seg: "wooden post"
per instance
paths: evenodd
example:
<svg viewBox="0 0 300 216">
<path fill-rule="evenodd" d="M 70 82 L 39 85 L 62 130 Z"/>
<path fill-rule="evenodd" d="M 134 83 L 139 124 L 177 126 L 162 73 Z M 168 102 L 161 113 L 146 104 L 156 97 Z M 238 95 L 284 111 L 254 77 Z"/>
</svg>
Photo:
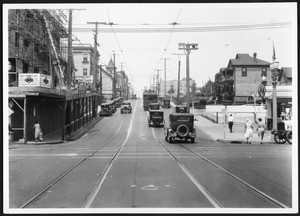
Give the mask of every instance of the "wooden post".
<svg viewBox="0 0 300 216">
<path fill-rule="evenodd" d="M 28 143 L 27 142 L 27 133 L 26 135 L 27 128 L 26 123 L 27 125 L 27 114 L 26 116 L 27 108 L 27 99 L 25 95 L 24 102 L 24 113 L 23 117 L 24 117 L 23 134 L 24 144 Z"/>
<path fill-rule="evenodd" d="M 65 135 L 65 131 L 66 119 L 66 111 L 67 103 L 64 99 L 63 103 L 63 107 L 62 105 L 63 109 L 63 113 L 62 126 L 62 140 L 66 139 L 65 138 L 64 133 Z"/>
</svg>

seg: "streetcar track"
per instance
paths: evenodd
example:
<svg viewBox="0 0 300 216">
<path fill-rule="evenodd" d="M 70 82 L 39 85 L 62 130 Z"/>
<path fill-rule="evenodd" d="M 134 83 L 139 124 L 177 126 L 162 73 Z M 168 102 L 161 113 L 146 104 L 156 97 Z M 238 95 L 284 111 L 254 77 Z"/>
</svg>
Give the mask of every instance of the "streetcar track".
<svg viewBox="0 0 300 216">
<path fill-rule="evenodd" d="M 60 175 L 50 184 L 46 187 L 40 192 L 36 194 L 36 195 L 24 203 L 20 206 L 17 208 L 25 208 L 31 205 L 37 201 L 52 187 L 63 178 L 72 171 L 88 159 L 90 158 L 99 151 L 103 148 L 110 144 L 119 133 L 122 126 L 123 126 L 124 120 L 123 120 L 115 134 L 114 134 L 110 140 L 105 143 L 105 144 L 94 151 L 88 155 L 80 161 L 64 172 Z M 52 148 L 51 150 L 53 150 Z"/>
<path fill-rule="evenodd" d="M 87 195 L 85 200 L 81 207 L 82 208 L 89 208 L 92 204 L 102 186 L 102 185 L 106 179 L 107 176 L 113 164 L 116 160 L 117 159 L 119 154 L 128 140 L 131 132 L 132 124 L 134 117 L 133 119 L 136 110 L 137 104 L 136 102 L 135 107 L 133 113 L 133 114 L 131 117 L 131 119 L 126 137 L 119 149 L 117 151 L 111 159 L 107 166 L 106 166 L 104 170 L 99 177 L 95 185 L 88 195 Z"/>
<path fill-rule="evenodd" d="M 290 208 L 277 200 L 268 195 L 255 187 L 241 179 L 232 173 L 223 168 L 215 163 L 206 158 L 198 153 L 193 151 L 190 149 L 186 147 L 181 144 L 179 144 L 181 147 L 187 150 L 196 155 L 208 163 L 216 167 L 224 172 L 233 178 L 241 183 L 245 186 L 249 188 L 253 191 L 262 196 L 266 198 L 272 202 L 276 204 L 282 208 Z"/>
<path fill-rule="evenodd" d="M 272 197 L 261 191 L 255 187 L 244 181 L 238 177 L 220 166 L 206 158 L 200 154 L 179 143 L 174 140 L 172 141 L 192 153 L 206 162 L 216 167 L 227 174 L 231 177 L 239 182 L 256 193 L 274 203 L 280 207 L 283 208 L 290 208 Z M 180 157 L 176 156 L 169 151 L 164 145 L 159 138 L 157 138 L 153 129 L 152 133 L 156 141 L 161 144 L 161 145 L 170 155 L 177 163 L 180 167 L 187 175 L 190 179 L 196 186 L 209 200 L 215 207 L 222 207 L 220 203 L 204 188 L 192 174 L 179 160 Z M 176 149 L 178 148 L 173 148 Z"/>
</svg>

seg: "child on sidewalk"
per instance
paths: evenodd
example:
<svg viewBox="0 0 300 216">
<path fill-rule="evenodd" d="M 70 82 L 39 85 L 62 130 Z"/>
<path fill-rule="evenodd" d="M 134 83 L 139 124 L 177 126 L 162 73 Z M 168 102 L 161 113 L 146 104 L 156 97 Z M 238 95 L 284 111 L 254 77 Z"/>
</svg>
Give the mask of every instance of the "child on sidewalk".
<svg viewBox="0 0 300 216">
<path fill-rule="evenodd" d="M 41 127 L 38 120 L 37 120 L 34 126 L 33 127 L 35 131 L 35 142 L 40 141 L 40 137 L 42 130 L 41 132 Z"/>
</svg>

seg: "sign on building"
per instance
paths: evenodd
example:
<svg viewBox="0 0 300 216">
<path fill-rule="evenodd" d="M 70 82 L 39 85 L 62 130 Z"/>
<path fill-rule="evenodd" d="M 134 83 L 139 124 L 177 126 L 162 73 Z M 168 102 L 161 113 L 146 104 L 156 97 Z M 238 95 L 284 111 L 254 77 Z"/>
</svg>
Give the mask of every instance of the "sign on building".
<svg viewBox="0 0 300 216">
<path fill-rule="evenodd" d="M 51 88 L 52 81 L 51 76 L 46 75 L 42 74 L 34 73 L 19 73 L 18 79 L 19 85 L 19 87 L 38 87 Z"/>
</svg>

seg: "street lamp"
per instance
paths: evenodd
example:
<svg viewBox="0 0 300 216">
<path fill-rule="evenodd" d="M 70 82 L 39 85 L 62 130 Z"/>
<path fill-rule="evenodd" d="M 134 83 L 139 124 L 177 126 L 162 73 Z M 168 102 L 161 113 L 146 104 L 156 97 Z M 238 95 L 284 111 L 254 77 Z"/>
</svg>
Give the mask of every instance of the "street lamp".
<svg viewBox="0 0 300 216">
<path fill-rule="evenodd" d="M 279 67 L 279 62 L 277 61 L 273 61 L 273 62 L 270 66 L 271 70 L 271 74 L 273 90 L 272 94 L 273 104 L 273 129 L 276 130 L 277 130 L 277 102 L 276 89 L 277 81 L 279 73 L 278 69 Z"/>
</svg>

